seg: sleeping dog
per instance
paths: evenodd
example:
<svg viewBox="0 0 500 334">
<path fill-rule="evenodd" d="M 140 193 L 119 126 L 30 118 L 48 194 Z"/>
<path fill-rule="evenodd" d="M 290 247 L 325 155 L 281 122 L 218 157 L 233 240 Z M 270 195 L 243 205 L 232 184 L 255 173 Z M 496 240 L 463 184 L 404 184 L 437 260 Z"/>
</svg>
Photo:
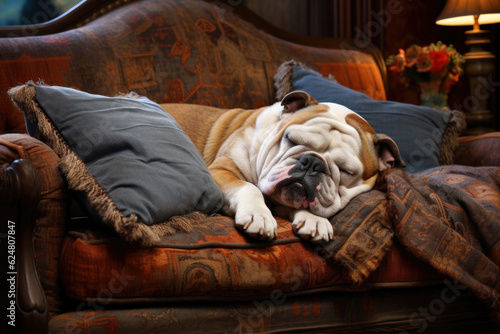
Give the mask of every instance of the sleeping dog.
<svg viewBox="0 0 500 334">
<path fill-rule="evenodd" d="M 223 213 L 234 217 L 236 226 L 251 236 L 264 240 L 276 238 L 277 224 L 269 206 L 273 208 L 274 214 L 291 220 L 294 232 L 301 238 L 315 243 L 326 242 L 333 238 L 333 228 L 328 219 L 344 207 L 354 197 L 373 188 L 380 170 L 404 165 L 395 142 L 385 135 L 377 134 L 362 117 L 343 106 L 332 103 L 319 103 L 306 92 L 296 91 L 285 96 L 281 102 L 255 110 L 232 109 L 226 110 L 202 106 L 170 104 L 161 105 L 165 110 L 172 115 L 201 152 L 215 181 L 222 191 L 224 198 Z"/>
</svg>

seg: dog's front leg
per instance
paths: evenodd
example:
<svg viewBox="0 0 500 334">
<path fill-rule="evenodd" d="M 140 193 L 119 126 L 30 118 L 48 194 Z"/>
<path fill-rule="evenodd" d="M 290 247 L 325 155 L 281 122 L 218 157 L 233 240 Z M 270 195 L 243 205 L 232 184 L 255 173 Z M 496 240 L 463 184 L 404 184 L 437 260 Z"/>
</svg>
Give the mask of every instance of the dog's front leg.
<svg viewBox="0 0 500 334">
<path fill-rule="evenodd" d="M 254 185 L 244 180 L 238 169 L 235 165 L 233 161 L 227 158 L 218 158 L 209 168 L 209 170 L 223 194 L 224 200 L 223 213 L 234 217 L 236 226 L 244 231 L 249 235 L 264 240 L 275 239 L 277 232 L 277 223 L 270 210 L 265 203 L 263 195 L 259 189 Z"/>
<path fill-rule="evenodd" d="M 299 210 L 283 206 L 279 206 L 273 211 L 279 216 L 292 221 L 292 227 L 295 234 L 303 240 L 312 242 L 316 244 L 320 244 L 326 242 L 328 242 L 333 239 L 334 233 L 332 225 L 328 219 L 315 215 L 307 210 Z"/>
</svg>

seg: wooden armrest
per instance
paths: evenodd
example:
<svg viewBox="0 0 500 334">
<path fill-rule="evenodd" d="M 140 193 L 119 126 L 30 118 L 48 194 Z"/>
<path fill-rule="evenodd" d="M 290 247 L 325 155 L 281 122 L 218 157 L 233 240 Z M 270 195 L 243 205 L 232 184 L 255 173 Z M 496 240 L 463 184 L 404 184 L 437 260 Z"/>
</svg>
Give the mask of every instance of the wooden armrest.
<svg viewBox="0 0 500 334">
<path fill-rule="evenodd" d="M 7 254 L 1 258 L 7 260 L 6 265 L 2 270 L 2 275 L 6 275 L 4 283 L 7 280 L 7 323 L 6 328 L 7 332 L 26 333 L 48 333 L 48 318 L 47 305 L 44 291 L 39 280 L 35 265 L 35 258 L 32 235 L 35 223 L 35 216 L 40 197 L 40 180 L 38 172 L 29 160 L 19 159 L 9 164 L 4 164 L 0 170 L 0 211 L 2 235 L 5 236 L 6 242 L 1 243 L 2 248 L 1 252 Z"/>
</svg>

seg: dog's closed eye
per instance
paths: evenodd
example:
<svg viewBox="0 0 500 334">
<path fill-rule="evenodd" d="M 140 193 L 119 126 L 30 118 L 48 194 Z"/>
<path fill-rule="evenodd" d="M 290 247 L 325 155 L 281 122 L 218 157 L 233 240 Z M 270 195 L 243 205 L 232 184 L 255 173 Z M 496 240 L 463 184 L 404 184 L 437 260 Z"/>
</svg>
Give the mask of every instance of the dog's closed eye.
<svg viewBox="0 0 500 334">
<path fill-rule="evenodd" d="M 339 168 L 339 170 L 340 172 L 345 174 L 349 176 L 354 176 L 355 174 L 355 173 L 349 170 L 341 168 Z"/>
</svg>

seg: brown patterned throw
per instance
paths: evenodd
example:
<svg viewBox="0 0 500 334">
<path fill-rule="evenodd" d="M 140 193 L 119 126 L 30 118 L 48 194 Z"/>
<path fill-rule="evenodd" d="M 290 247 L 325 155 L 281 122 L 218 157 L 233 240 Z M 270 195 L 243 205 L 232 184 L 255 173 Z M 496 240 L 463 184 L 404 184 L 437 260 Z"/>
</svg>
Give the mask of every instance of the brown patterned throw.
<svg viewBox="0 0 500 334">
<path fill-rule="evenodd" d="M 341 212 L 332 219 L 336 230 L 337 239 L 324 247 L 329 257 L 343 264 L 349 269 L 352 280 L 360 284 L 378 265 L 392 242 L 393 235 L 409 252 L 460 284 L 466 286 L 492 310 L 493 317 L 499 320 L 500 308 L 500 169 L 492 167 L 476 168 L 461 166 L 445 166 L 410 175 L 402 170 L 391 170 L 382 175 L 378 189 L 360 196 L 353 201 Z"/>
</svg>

